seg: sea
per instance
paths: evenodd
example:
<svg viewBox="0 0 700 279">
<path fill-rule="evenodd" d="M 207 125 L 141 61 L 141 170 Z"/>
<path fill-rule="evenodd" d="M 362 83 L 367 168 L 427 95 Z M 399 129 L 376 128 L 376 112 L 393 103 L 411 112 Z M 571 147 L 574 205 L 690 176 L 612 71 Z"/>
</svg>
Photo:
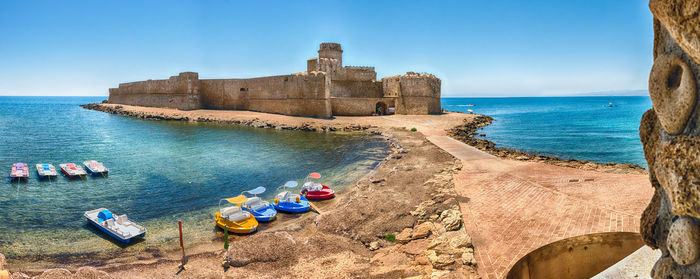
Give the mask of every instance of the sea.
<svg viewBox="0 0 700 279">
<path fill-rule="evenodd" d="M 493 122 L 479 131 L 486 139 L 495 142 L 496 146 L 516 149 L 532 153 L 556 157 L 562 159 L 577 159 L 603 163 L 611 162 L 636 164 L 646 168 L 647 164 L 644 158 L 638 130 L 642 114 L 653 107 L 649 96 L 596 96 L 594 97 L 538 97 L 484 98 L 442 98 L 442 107 L 447 110 L 487 115 L 494 118 Z"/>
<path fill-rule="evenodd" d="M 79 105 L 103 101 L 104 97 L 0 97 L 0 172 L 4 173 L 0 188 L 0 252 L 15 261 L 33 262 L 42 259 L 62 259 L 110 257 L 117 253 L 137 252 L 146 249 L 177 248 L 177 221 L 182 220 L 187 244 L 211 240 L 222 232 L 214 227 L 214 215 L 220 199 L 237 196 L 243 191 L 262 186 L 267 189 L 262 198 L 271 199 L 278 187 L 291 179 L 301 181 L 311 172 L 319 172 L 322 176 L 320 181 L 342 193 L 344 187 L 369 174 L 386 155 L 389 149 L 386 141 L 380 137 L 357 133 L 313 133 L 298 131 L 236 127 L 207 123 L 142 120 L 83 109 Z M 87 224 L 83 212 L 102 207 L 108 208 L 117 214 L 124 214 L 147 227 L 147 237 L 140 243 L 124 246 Z M 89 177 L 85 180 L 70 180 L 61 175 L 54 181 L 42 181 L 37 178 L 35 164 L 51 163 L 58 168 L 61 163 L 81 163 L 88 160 L 98 160 L 110 169 L 108 177 Z M 11 183 L 9 179 L 10 166 L 17 162 L 29 163 L 30 179 L 26 183 Z"/>
</svg>

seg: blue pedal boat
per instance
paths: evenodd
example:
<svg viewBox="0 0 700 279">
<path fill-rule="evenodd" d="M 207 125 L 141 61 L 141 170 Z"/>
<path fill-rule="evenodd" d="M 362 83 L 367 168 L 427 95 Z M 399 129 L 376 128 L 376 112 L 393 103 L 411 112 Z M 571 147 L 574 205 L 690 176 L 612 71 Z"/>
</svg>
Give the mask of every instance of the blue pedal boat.
<svg viewBox="0 0 700 279">
<path fill-rule="evenodd" d="M 232 198 L 226 200 L 230 203 L 240 206 L 242 210 L 249 212 L 254 216 L 257 221 L 267 222 L 276 219 L 277 212 L 273 206 L 268 202 L 263 200 L 256 195 L 261 194 L 267 190 L 263 187 L 257 187 L 257 188 L 250 190 L 242 192 L 239 196 Z M 254 195 L 253 197 L 246 197 L 245 194 L 246 193 Z"/>
<path fill-rule="evenodd" d="M 107 208 L 100 208 L 94 210 L 86 211 L 84 215 L 89 223 L 90 223 L 112 237 L 124 243 L 130 243 L 131 239 L 138 237 L 145 237 L 146 232 L 146 228 L 128 219 L 127 215 L 114 216 Z"/>
<path fill-rule="evenodd" d="M 273 204 L 275 209 L 279 211 L 287 212 L 292 213 L 301 213 L 309 211 L 310 207 L 309 202 L 306 198 L 297 194 L 293 194 L 289 191 L 282 191 L 277 194 Z M 282 188 L 293 188 L 299 185 L 296 181 L 289 181 L 278 188 L 279 191 Z"/>
</svg>

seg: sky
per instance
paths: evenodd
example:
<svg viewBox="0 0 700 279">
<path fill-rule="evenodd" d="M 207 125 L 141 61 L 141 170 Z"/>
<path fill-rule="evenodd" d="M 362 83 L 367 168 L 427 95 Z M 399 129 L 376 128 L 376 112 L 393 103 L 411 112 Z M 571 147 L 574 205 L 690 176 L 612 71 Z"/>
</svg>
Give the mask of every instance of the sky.
<svg viewBox="0 0 700 279">
<path fill-rule="evenodd" d="M 652 16 L 645 0 L 485 1 L 154 1 L 64 1 L 0 0 L 0 95 L 79 96 L 107 96 L 109 88 L 124 82 L 152 79 L 165 79 L 180 72 L 195 71 L 202 78 L 244 78 L 305 72 L 307 59 L 316 56 L 320 42 L 339 42 L 344 50 L 343 65 L 374 66 L 379 78 L 411 71 L 431 73 L 442 79 L 442 97 L 495 96 L 547 96 L 578 95 L 589 92 L 608 92 L 613 95 L 630 90 L 646 90 L 652 62 L 653 31 Z"/>
</svg>

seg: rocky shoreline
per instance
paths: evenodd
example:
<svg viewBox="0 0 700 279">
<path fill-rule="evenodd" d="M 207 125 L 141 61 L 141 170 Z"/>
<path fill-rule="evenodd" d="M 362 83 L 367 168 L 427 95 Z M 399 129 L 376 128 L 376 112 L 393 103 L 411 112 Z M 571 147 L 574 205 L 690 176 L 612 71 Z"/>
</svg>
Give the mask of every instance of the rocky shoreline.
<svg viewBox="0 0 700 279">
<path fill-rule="evenodd" d="M 199 112 L 198 116 L 189 111 L 167 110 L 158 111 L 135 107 L 125 109 L 112 105 L 92 104 L 83 108 L 143 119 L 208 122 L 264 128 L 285 129 L 323 132 L 340 131 L 359 131 L 385 137 L 390 143 L 391 149 L 388 156 L 365 178 L 359 181 L 348 191 L 331 200 L 317 203 L 323 214 L 308 213 L 283 222 L 277 221 L 262 231 L 244 237 L 230 236 L 230 251 L 223 251 L 223 240 L 219 235 L 210 243 L 199 244 L 188 248 L 188 268 L 177 275 L 184 278 L 242 278 L 286 278 L 303 274 L 308 278 L 368 277 L 379 278 L 419 277 L 478 278 L 472 242 L 463 225 L 459 202 L 461 198 L 455 191 L 453 175 L 461 169 L 461 162 L 428 141 L 424 135 L 402 127 L 383 125 L 352 125 L 350 120 L 326 122 L 311 119 L 256 115 L 251 119 L 235 119 L 238 115 L 224 118 L 204 116 L 208 111 Z M 16 278 L 171 278 L 178 270 L 179 250 L 162 253 L 120 257 L 103 262 L 99 266 L 85 267 L 89 263 L 65 265 L 57 264 L 54 269 L 14 272 Z"/>
<path fill-rule="evenodd" d="M 530 153 L 514 149 L 501 147 L 497 147 L 495 143 L 486 139 L 476 138 L 486 136 L 477 132 L 481 128 L 491 124 L 493 118 L 488 116 L 480 115 L 470 121 L 466 121 L 461 125 L 448 130 L 448 135 L 456 139 L 466 143 L 481 150 L 502 158 L 525 161 L 531 161 L 549 164 L 559 166 L 575 168 L 585 170 L 590 170 L 614 173 L 647 174 L 647 170 L 640 166 L 635 164 L 620 164 L 611 162 L 604 164 L 583 160 L 572 159 L 565 160 L 554 157 Z"/>
<path fill-rule="evenodd" d="M 333 125 L 315 125 L 310 122 L 304 122 L 297 125 L 266 120 L 258 118 L 245 120 L 233 119 L 229 120 L 217 119 L 204 116 L 193 117 L 183 114 L 157 113 L 149 113 L 124 109 L 122 105 L 108 106 L 96 103 L 81 106 L 82 108 L 118 115 L 141 119 L 152 120 L 161 120 L 184 121 L 214 123 L 229 125 L 234 125 L 257 128 L 269 128 L 281 130 L 319 131 L 326 131 L 330 132 L 341 131 L 364 131 L 372 127 L 371 125 L 347 125 L 343 126 Z"/>
</svg>

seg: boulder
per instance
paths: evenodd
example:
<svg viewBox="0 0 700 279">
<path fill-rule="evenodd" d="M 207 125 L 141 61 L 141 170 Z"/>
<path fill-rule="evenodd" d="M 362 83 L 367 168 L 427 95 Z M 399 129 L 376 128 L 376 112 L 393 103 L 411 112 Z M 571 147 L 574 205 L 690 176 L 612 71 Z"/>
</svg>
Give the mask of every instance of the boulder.
<svg viewBox="0 0 700 279">
<path fill-rule="evenodd" d="M 410 228 L 405 228 L 404 230 L 397 235 L 396 236 L 396 241 L 398 241 L 400 243 L 406 243 L 410 241 L 412 236 L 412 229 Z"/>
<path fill-rule="evenodd" d="M 460 228 L 462 223 L 462 215 L 460 211 L 455 209 L 447 209 L 449 210 L 444 210 L 440 215 L 441 224 L 445 227 L 445 229 L 449 231 L 456 230 Z"/>
<path fill-rule="evenodd" d="M 432 228 L 432 223 L 430 222 L 425 222 L 414 227 L 412 235 L 412 239 L 415 239 L 427 237 L 430 233 Z"/>
</svg>

